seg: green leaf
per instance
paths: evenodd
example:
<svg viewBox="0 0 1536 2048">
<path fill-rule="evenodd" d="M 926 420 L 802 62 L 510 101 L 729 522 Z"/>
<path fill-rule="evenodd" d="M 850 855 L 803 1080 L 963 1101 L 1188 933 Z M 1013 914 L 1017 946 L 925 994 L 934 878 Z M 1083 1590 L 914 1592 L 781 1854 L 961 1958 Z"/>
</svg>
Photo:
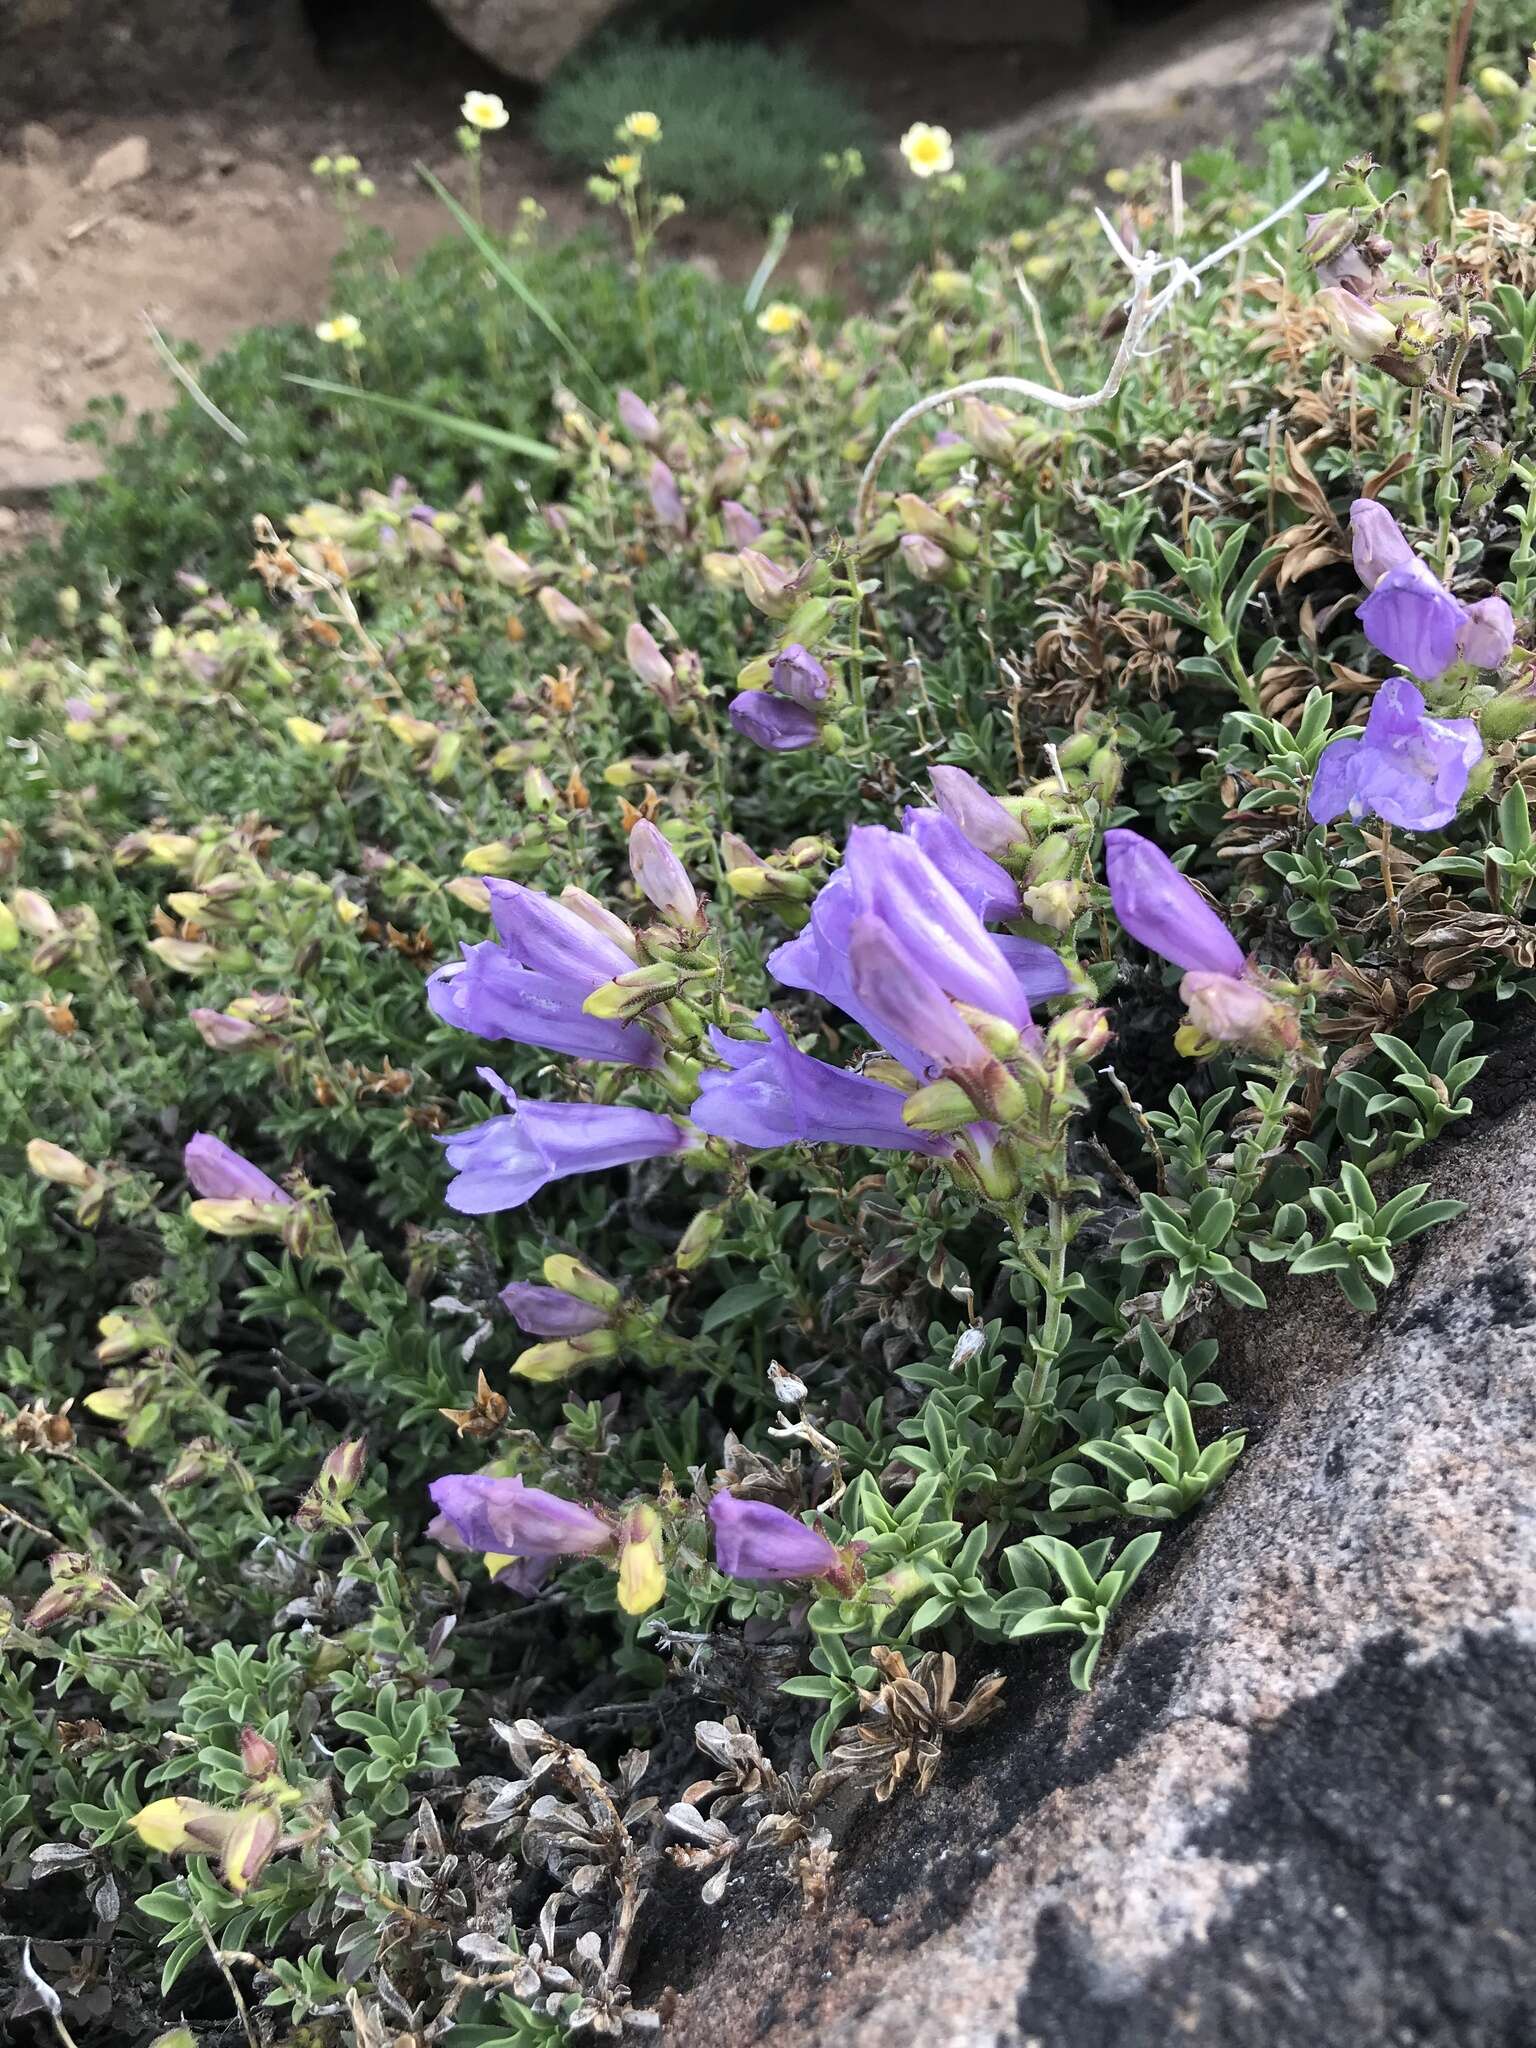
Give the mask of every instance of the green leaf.
<svg viewBox="0 0 1536 2048">
<path fill-rule="evenodd" d="M 700 1320 L 701 1332 L 708 1333 L 751 1313 L 773 1301 L 782 1299 L 783 1289 L 777 1281 L 759 1280 L 739 1284 L 726 1290 L 705 1310 Z"/>
<path fill-rule="evenodd" d="M 283 381 L 320 392 L 342 401 L 407 417 L 421 424 L 436 427 L 443 432 L 511 454 L 553 466 L 561 465 L 565 459 L 556 448 L 485 422 L 460 417 L 410 399 L 395 397 L 360 386 L 288 372 Z"/>
<path fill-rule="evenodd" d="M 593 366 L 539 298 L 474 219 L 425 164 L 419 161 L 414 165 L 417 173 L 445 207 L 495 276 L 512 291 L 535 316 L 567 356 L 568 360 L 580 370 L 607 406 L 608 392 Z"/>
</svg>

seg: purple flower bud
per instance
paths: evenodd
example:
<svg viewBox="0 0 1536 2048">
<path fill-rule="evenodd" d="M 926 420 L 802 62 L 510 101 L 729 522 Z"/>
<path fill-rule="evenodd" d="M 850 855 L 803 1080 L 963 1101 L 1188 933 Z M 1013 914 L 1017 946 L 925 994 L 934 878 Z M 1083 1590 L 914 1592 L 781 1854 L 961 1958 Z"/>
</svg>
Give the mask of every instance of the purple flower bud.
<svg viewBox="0 0 1536 2048">
<path fill-rule="evenodd" d="M 1467 607 L 1458 643 L 1458 658 L 1482 669 L 1500 669 L 1508 658 L 1514 644 L 1515 624 L 1509 604 L 1499 595 L 1491 595 Z"/>
<path fill-rule="evenodd" d="M 820 738 L 820 725 L 814 713 L 801 705 L 763 690 L 747 690 L 737 694 L 728 705 L 728 715 L 733 728 L 744 737 L 769 751 L 783 753 L 795 751 L 817 744 Z"/>
<path fill-rule="evenodd" d="M 1386 508 L 1374 500 L 1360 498 L 1353 502 L 1350 513 L 1353 556 L 1356 572 L 1369 592 L 1393 568 L 1410 565 L 1415 559 L 1412 549 L 1397 522 Z"/>
<path fill-rule="evenodd" d="M 795 642 L 782 649 L 772 660 L 771 688 L 779 695 L 809 709 L 826 700 L 830 686 L 830 678 L 824 666 L 799 643 Z"/>
<path fill-rule="evenodd" d="M 545 1337 L 571 1337 L 607 1327 L 611 1319 L 608 1311 L 595 1304 L 581 1300 L 559 1288 L 524 1282 L 511 1282 L 500 1291 L 499 1298 L 524 1333 Z"/>
<path fill-rule="evenodd" d="M 909 533 L 901 536 L 898 546 L 904 565 L 915 580 L 927 584 L 942 583 L 950 577 L 953 565 L 950 557 L 936 541 L 926 536 Z"/>
<path fill-rule="evenodd" d="M 1331 285 L 1317 292 L 1314 302 L 1325 318 L 1334 342 L 1344 354 L 1356 361 L 1368 363 L 1392 348 L 1396 338 L 1396 323 L 1345 285 Z"/>
<path fill-rule="evenodd" d="M 625 653 L 631 668 L 638 680 L 656 693 L 670 709 L 678 702 L 676 677 L 671 663 L 644 625 L 636 621 L 627 628 L 625 639 Z"/>
<path fill-rule="evenodd" d="M 429 1485 L 429 1496 L 463 1542 L 475 1551 L 524 1558 L 545 1558 L 599 1554 L 614 1547 L 616 1531 L 601 1516 L 575 1502 L 543 1490 L 526 1486 L 520 1476 L 502 1477 L 483 1473 L 445 1476 Z"/>
<path fill-rule="evenodd" d="M 189 1012 L 189 1018 L 203 1040 L 211 1049 L 223 1051 L 242 1049 L 262 1039 L 264 1034 L 259 1024 L 210 1008 L 195 1008 Z"/>
<path fill-rule="evenodd" d="M 979 1074 L 992 1063 L 988 1049 L 959 1015 L 938 981 L 920 968 L 889 927 L 876 916 L 867 913 L 855 915 L 849 933 L 847 959 L 852 998 L 875 1022 L 876 1035 L 919 1077 L 937 1070 L 958 1075 Z M 907 1048 L 916 1048 L 916 1061 Z"/>
<path fill-rule="evenodd" d="M 737 558 L 744 593 L 756 609 L 773 619 L 787 619 L 794 609 L 796 601 L 796 572 L 785 569 L 760 552 L 750 547 L 739 551 Z"/>
<path fill-rule="evenodd" d="M 687 515 L 674 473 L 664 461 L 658 457 L 652 462 L 648 482 L 648 490 L 652 508 L 661 524 L 680 534 L 686 534 L 688 526 Z"/>
<path fill-rule="evenodd" d="M 654 445 L 661 437 L 661 424 L 655 413 L 632 389 L 623 388 L 618 392 L 617 407 L 619 420 L 625 431 L 645 445 Z"/>
<path fill-rule="evenodd" d="M 448 1206 L 464 1214 L 498 1213 L 520 1206 L 552 1180 L 670 1154 L 685 1148 L 687 1136 L 669 1116 L 616 1104 L 524 1102 L 490 1069 L 481 1068 L 479 1075 L 509 1103 L 509 1111 L 441 1140 L 456 1175 L 445 1194 Z"/>
<path fill-rule="evenodd" d="M 763 522 L 736 500 L 723 499 L 719 508 L 726 538 L 731 546 L 738 549 L 751 547 L 764 531 Z"/>
<path fill-rule="evenodd" d="M 1018 845 L 1029 845 L 1029 836 L 1017 819 L 974 776 L 956 765 L 937 765 L 929 771 L 939 808 L 974 846 L 996 859 Z"/>
<path fill-rule="evenodd" d="M 715 1494 L 709 1504 L 717 1566 L 726 1575 L 754 1582 L 821 1577 L 840 1569 L 840 1553 L 826 1535 L 767 1502 L 744 1499 L 724 1490 Z"/>
<path fill-rule="evenodd" d="M 702 920 L 697 895 L 678 856 L 659 828 L 651 821 L 641 817 L 630 830 L 628 844 L 629 863 L 633 877 L 648 901 L 671 923 L 686 927 L 699 925 Z"/>
<path fill-rule="evenodd" d="M 903 815 L 903 831 L 951 883 L 985 922 L 1013 919 L 1022 915 L 1018 883 L 941 811 L 908 806 Z"/>
<path fill-rule="evenodd" d="M 1121 927 L 1145 947 L 1186 970 L 1203 970 L 1235 977 L 1242 975 L 1246 956 L 1222 920 L 1159 848 L 1133 831 L 1117 827 L 1104 834 L 1107 875 L 1113 909 Z"/>
<path fill-rule="evenodd" d="M 294 1199 L 257 1167 L 213 1135 L 199 1132 L 184 1147 L 183 1166 L 191 1185 L 200 1196 L 217 1200 L 245 1200 L 291 1206 Z"/>
<path fill-rule="evenodd" d="M 1392 679 L 1381 686 L 1373 701 L 1363 738 L 1334 740 L 1322 751 L 1307 805 L 1313 820 L 1324 825 L 1345 812 L 1354 820 L 1372 814 L 1410 831 L 1439 830 L 1452 820 L 1466 789 L 1471 770 L 1482 757 L 1484 747 L 1473 719 L 1443 720 L 1427 715 L 1421 691 L 1403 679 Z"/>
<path fill-rule="evenodd" d="M 1295 1048 L 1299 1040 L 1299 1025 L 1294 1009 L 1267 993 L 1261 985 L 1249 979 L 1199 970 L 1186 974 L 1179 987 L 1190 1021 L 1204 1038 L 1220 1043 L 1238 1045 L 1272 1055 Z"/>
<path fill-rule="evenodd" d="M 851 1074 L 797 1050 L 771 1011 L 763 1010 L 756 1021 L 767 1034 L 766 1043 L 734 1039 L 715 1028 L 710 1035 L 715 1052 L 726 1063 L 727 1071 L 707 1071 L 700 1077 L 700 1094 L 689 1114 L 699 1130 L 754 1148 L 771 1148 L 799 1142 L 844 1144 L 945 1155 L 954 1149 L 949 1140 L 909 1129 L 902 1120 L 905 1095 L 898 1089 L 868 1077 Z"/>
</svg>

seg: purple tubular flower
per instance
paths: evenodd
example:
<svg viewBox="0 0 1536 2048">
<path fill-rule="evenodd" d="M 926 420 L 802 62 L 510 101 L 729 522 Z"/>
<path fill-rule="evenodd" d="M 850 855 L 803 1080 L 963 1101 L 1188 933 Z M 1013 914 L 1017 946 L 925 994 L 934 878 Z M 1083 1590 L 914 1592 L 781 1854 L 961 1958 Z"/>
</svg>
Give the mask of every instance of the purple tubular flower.
<svg viewBox="0 0 1536 2048">
<path fill-rule="evenodd" d="M 256 1166 L 211 1134 L 198 1131 L 184 1147 L 183 1165 L 189 1181 L 199 1196 L 219 1200 L 249 1200 L 293 1206 L 293 1198 Z"/>
<path fill-rule="evenodd" d="M 882 827 L 860 826 L 849 833 L 843 864 L 851 880 L 855 915 L 878 920 L 919 969 L 931 977 L 949 997 L 1000 1018 L 1022 1031 L 1030 1029 L 1029 1007 L 1014 974 L 971 904 L 911 839 Z"/>
<path fill-rule="evenodd" d="M 809 709 L 825 700 L 830 687 L 830 678 L 824 666 L 797 641 L 788 645 L 777 654 L 772 663 L 771 688 L 779 695 Z"/>
<path fill-rule="evenodd" d="M 1383 684 L 1373 700 L 1364 735 L 1357 739 L 1336 739 L 1322 751 L 1307 806 L 1314 821 L 1325 825 L 1346 811 L 1353 820 L 1371 814 L 1411 831 L 1439 830 L 1451 821 L 1465 792 L 1470 772 L 1483 755 L 1483 743 L 1472 719 L 1443 720 L 1427 715 L 1421 692 L 1411 683 L 1395 678 Z"/>
<path fill-rule="evenodd" d="M 922 1076 L 948 1064 L 967 1071 L 986 1058 L 981 1042 L 951 1007 L 961 1001 L 1028 1032 L 1031 1026 L 1028 1000 L 1010 959 L 983 924 L 974 904 L 913 837 L 876 827 L 857 827 L 849 834 L 843 866 L 816 898 L 809 926 L 769 956 L 769 969 L 782 983 L 814 992 L 847 1012 L 914 1074 Z"/>
<path fill-rule="evenodd" d="M 530 1559 L 597 1554 L 613 1547 L 616 1533 L 606 1520 L 580 1504 L 538 1488 L 527 1487 L 520 1476 L 500 1477 L 484 1473 L 444 1476 L 427 1489 L 434 1505 L 470 1550 Z"/>
<path fill-rule="evenodd" d="M 1422 681 L 1433 681 L 1456 660 L 1487 669 L 1501 668 L 1513 646 L 1515 622 L 1507 602 L 1496 594 L 1468 606 L 1448 592 L 1414 552 L 1391 514 L 1374 501 L 1359 499 L 1350 508 L 1355 569 L 1370 594 L 1359 609 L 1360 623 L 1372 645 Z"/>
<path fill-rule="evenodd" d="M 728 713 L 732 725 L 738 733 L 769 751 L 782 753 L 796 751 L 816 744 L 820 736 L 820 727 L 814 713 L 797 703 L 762 690 L 745 690 L 735 696 L 729 704 Z"/>
<path fill-rule="evenodd" d="M 641 1026 L 588 1016 L 581 1005 L 599 983 L 582 974 L 546 974 L 521 967 L 493 942 L 464 947 L 464 962 L 439 969 L 427 981 L 428 1006 L 440 1021 L 490 1041 L 509 1041 L 594 1060 L 641 1066 L 654 1064 L 660 1053 L 656 1042 Z"/>
<path fill-rule="evenodd" d="M 847 954 L 854 996 L 874 1014 L 889 1045 L 908 1043 L 917 1048 L 921 1065 L 905 1062 L 916 1075 L 944 1069 L 961 1075 L 981 1071 L 991 1063 L 987 1048 L 950 1003 L 941 985 L 919 965 L 899 939 L 877 916 L 864 912 L 853 917 Z"/>
<path fill-rule="evenodd" d="M 929 771 L 939 808 L 974 846 L 994 858 L 1021 844 L 1028 846 L 1028 835 L 1023 826 L 973 775 L 955 765 L 937 765 Z"/>
<path fill-rule="evenodd" d="M 1072 992 L 1077 985 L 1061 957 L 1049 946 L 1029 938 L 1007 934 L 993 934 L 993 941 L 1007 960 L 1031 1006 L 1052 997 Z"/>
<path fill-rule="evenodd" d="M 686 1146 L 686 1135 L 669 1116 L 627 1106 L 578 1103 L 521 1102 L 491 1069 L 479 1069 L 481 1077 L 511 1105 L 508 1111 L 440 1141 L 456 1174 L 445 1195 L 448 1206 L 464 1214 L 498 1213 L 520 1206 L 552 1180 L 671 1154 Z"/>
<path fill-rule="evenodd" d="M 723 499 L 719 507 L 725 535 L 731 546 L 738 549 L 751 547 L 764 531 L 763 523 L 751 511 L 735 500 Z"/>
<path fill-rule="evenodd" d="M 1237 977 L 1244 971 L 1245 954 L 1222 920 L 1159 848 L 1133 831 L 1118 827 L 1105 832 L 1106 868 L 1113 910 L 1123 929 L 1148 949 L 1180 967 Z"/>
<path fill-rule="evenodd" d="M 607 1326 L 612 1319 L 606 1309 L 567 1293 L 561 1288 L 525 1282 L 511 1282 L 500 1291 L 499 1298 L 524 1333 L 544 1337 L 568 1337 L 587 1333 Z"/>
<path fill-rule="evenodd" d="M 673 922 L 685 926 L 702 922 L 696 893 L 678 856 L 660 829 L 651 820 L 640 818 L 631 829 L 628 842 L 630 868 L 635 881 L 652 906 Z"/>
<path fill-rule="evenodd" d="M 635 965 L 623 947 L 571 907 L 517 883 L 497 879 L 487 883 L 499 941 L 464 947 L 464 961 L 439 969 L 428 980 L 428 1004 L 439 1020 L 489 1040 L 506 1040 L 597 1060 L 644 1066 L 656 1062 L 660 1049 L 642 1026 L 587 1016 L 582 1005 L 594 989 Z"/>
<path fill-rule="evenodd" d="M 652 461 L 648 482 L 648 492 L 652 508 L 658 519 L 663 525 L 681 534 L 686 534 L 688 525 L 687 515 L 674 473 L 664 461 L 658 457 Z"/>
<path fill-rule="evenodd" d="M 700 1079 L 700 1094 L 689 1114 L 699 1129 L 734 1143 L 765 1149 L 798 1142 L 848 1144 L 945 1156 L 953 1150 L 952 1140 L 910 1129 L 902 1121 L 904 1093 L 888 1084 L 844 1071 L 797 1050 L 771 1011 L 763 1010 L 756 1021 L 767 1034 L 766 1042 L 735 1040 L 716 1028 L 710 1033 L 714 1050 L 727 1064 L 728 1072 L 705 1072 Z"/>
<path fill-rule="evenodd" d="M 623 388 L 618 392 L 617 407 L 619 420 L 624 429 L 643 444 L 652 445 L 661 437 L 661 424 L 652 409 L 631 389 Z"/>
<path fill-rule="evenodd" d="M 1491 595 L 1467 607 L 1458 643 L 1459 658 L 1475 666 L 1486 669 L 1500 669 L 1508 658 L 1514 644 L 1515 622 L 1509 604 L 1499 595 Z"/>
<path fill-rule="evenodd" d="M 1465 608 L 1440 584 L 1429 569 L 1416 558 L 1383 574 L 1358 611 L 1360 625 L 1371 645 L 1421 680 L 1434 681 L 1457 659 L 1462 630 L 1466 622 Z"/>
<path fill-rule="evenodd" d="M 903 815 L 903 832 L 950 882 L 984 922 L 1004 920 L 1021 916 L 1020 892 L 1016 881 L 941 811 L 908 806 Z"/>
<path fill-rule="evenodd" d="M 1416 559 L 1397 522 L 1384 506 L 1373 500 L 1361 498 L 1352 503 L 1350 515 L 1353 558 L 1356 571 L 1368 592 L 1373 589 L 1393 569 L 1411 565 Z"/>
<path fill-rule="evenodd" d="M 822 1577 L 839 1569 L 841 1561 L 837 1549 L 826 1535 L 767 1502 L 740 1498 L 723 1490 L 712 1497 L 708 1510 L 713 1529 L 717 1568 L 728 1575 L 753 1582 Z"/>
</svg>

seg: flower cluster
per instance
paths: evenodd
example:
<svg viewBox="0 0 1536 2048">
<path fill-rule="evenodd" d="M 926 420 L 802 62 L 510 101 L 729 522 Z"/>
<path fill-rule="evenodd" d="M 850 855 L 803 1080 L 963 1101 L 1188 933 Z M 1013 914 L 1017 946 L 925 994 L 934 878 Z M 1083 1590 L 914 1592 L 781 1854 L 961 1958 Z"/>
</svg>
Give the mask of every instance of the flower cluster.
<svg viewBox="0 0 1536 2048">
<path fill-rule="evenodd" d="M 696 1518 L 641 1499 L 617 1509 L 580 1503 L 526 1483 L 520 1474 L 482 1473 L 447 1475 L 428 1489 L 438 1514 L 428 1533 L 445 1546 L 480 1553 L 497 1582 L 526 1595 L 535 1591 L 558 1559 L 598 1559 L 616 1574 L 618 1603 L 626 1614 L 644 1615 L 665 1597 L 669 1555 L 691 1557 Z M 709 1498 L 707 1512 L 719 1571 L 754 1584 L 793 1581 L 823 1582 L 832 1591 L 851 1593 L 862 1581 L 857 1545 L 838 1546 L 824 1531 L 767 1502 L 740 1497 L 724 1487 Z"/>
</svg>

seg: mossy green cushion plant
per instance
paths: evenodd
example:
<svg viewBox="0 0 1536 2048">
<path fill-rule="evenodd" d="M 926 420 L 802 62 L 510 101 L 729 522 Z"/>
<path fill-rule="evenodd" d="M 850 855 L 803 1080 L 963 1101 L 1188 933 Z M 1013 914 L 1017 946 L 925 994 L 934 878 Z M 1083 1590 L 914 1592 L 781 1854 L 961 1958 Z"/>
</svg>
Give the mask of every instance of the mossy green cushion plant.
<svg viewBox="0 0 1536 2048">
<path fill-rule="evenodd" d="M 854 148 L 871 160 L 879 138 L 869 116 L 844 89 L 815 73 L 797 56 L 743 43 L 674 44 L 639 40 L 612 44 L 600 53 L 574 58 L 552 82 L 535 116 L 538 138 L 557 160 L 577 170 L 588 171 L 621 146 L 614 138 L 625 117 L 637 109 L 656 113 L 663 135 L 650 151 L 650 173 L 659 185 L 677 192 L 696 210 L 740 213 L 764 221 L 788 209 L 803 223 L 833 211 L 846 187 L 823 160 Z"/>
</svg>

